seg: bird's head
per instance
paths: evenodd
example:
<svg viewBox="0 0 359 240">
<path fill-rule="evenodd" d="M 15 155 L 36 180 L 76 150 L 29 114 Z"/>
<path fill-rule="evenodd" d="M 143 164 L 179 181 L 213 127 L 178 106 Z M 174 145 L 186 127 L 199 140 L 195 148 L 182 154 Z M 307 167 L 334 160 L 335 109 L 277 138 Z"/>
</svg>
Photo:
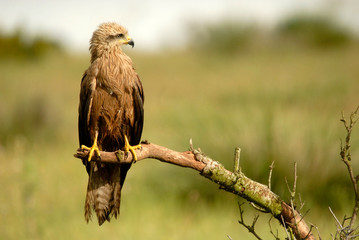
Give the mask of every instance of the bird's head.
<svg viewBox="0 0 359 240">
<path fill-rule="evenodd" d="M 134 48 L 134 42 L 128 34 L 127 29 L 116 23 L 111 22 L 109 23 L 105 23 L 101 24 L 95 32 L 94 32 L 90 41 L 90 50 L 92 57 L 98 57 L 102 55 L 104 51 L 107 51 L 111 49 L 117 48 L 120 50 L 122 45 L 128 44 Z"/>
</svg>

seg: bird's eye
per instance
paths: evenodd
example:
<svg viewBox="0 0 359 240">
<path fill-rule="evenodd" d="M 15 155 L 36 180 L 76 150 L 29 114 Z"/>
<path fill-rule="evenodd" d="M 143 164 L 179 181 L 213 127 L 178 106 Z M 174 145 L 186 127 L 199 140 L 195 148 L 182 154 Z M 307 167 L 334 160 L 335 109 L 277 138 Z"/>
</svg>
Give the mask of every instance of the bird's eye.
<svg viewBox="0 0 359 240">
<path fill-rule="evenodd" d="M 117 34 L 116 37 L 119 38 L 123 38 L 124 36 L 124 34 L 120 33 L 122 34 Z"/>
</svg>

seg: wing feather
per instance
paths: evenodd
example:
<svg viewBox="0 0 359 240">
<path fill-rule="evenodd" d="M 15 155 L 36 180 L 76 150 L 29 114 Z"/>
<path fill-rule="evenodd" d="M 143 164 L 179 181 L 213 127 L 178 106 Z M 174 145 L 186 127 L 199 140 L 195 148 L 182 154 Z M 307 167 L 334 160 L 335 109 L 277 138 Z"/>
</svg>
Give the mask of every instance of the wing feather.
<svg viewBox="0 0 359 240">
<path fill-rule="evenodd" d="M 135 85 L 133 88 L 132 95 L 133 101 L 134 115 L 134 119 L 133 126 L 131 126 L 131 132 L 130 136 L 131 136 L 130 144 L 133 145 L 139 144 L 140 141 L 143 128 L 144 118 L 144 110 L 143 106 L 144 102 L 143 88 L 139 78 L 137 75 L 137 81 L 135 81 Z"/>
<path fill-rule="evenodd" d="M 90 116 L 92 105 L 94 90 L 96 86 L 96 79 L 92 76 L 86 72 L 85 72 L 81 81 L 80 98 L 80 102 L 78 112 L 79 113 L 78 122 L 79 145 L 92 146 L 92 138 L 90 134 L 89 128 L 90 122 Z M 83 161 L 84 165 L 89 173 L 89 166 L 86 161 Z"/>
</svg>

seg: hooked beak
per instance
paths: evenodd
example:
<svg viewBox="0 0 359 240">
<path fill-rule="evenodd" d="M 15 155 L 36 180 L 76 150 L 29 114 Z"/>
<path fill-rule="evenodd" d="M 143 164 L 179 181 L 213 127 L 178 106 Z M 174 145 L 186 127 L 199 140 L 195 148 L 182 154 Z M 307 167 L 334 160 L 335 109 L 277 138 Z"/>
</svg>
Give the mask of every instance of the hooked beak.
<svg viewBox="0 0 359 240">
<path fill-rule="evenodd" d="M 126 41 L 124 43 L 129 45 L 133 47 L 132 48 L 134 47 L 134 43 L 133 39 L 129 36 L 127 36 Z"/>
<path fill-rule="evenodd" d="M 127 44 L 133 47 L 132 48 L 134 47 L 134 41 L 132 39 L 128 41 Z"/>
</svg>

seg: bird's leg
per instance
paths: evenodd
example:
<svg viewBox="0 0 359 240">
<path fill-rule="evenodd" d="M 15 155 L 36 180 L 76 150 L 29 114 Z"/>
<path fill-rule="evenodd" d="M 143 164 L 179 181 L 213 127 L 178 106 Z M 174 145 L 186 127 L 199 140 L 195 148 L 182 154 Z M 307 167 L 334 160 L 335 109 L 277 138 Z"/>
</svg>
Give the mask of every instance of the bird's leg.
<svg viewBox="0 0 359 240">
<path fill-rule="evenodd" d="M 140 144 L 133 146 L 130 145 L 128 139 L 126 135 L 125 137 L 125 143 L 124 150 L 126 153 L 131 152 L 131 153 L 133 157 L 133 161 L 136 162 L 137 160 L 137 156 L 135 152 L 136 149 L 141 149 L 141 144 Z"/>
<path fill-rule="evenodd" d="M 97 141 L 98 135 L 98 131 L 95 132 L 95 137 L 94 142 L 91 148 L 88 147 L 84 145 L 81 145 L 81 149 L 89 150 L 90 151 L 88 157 L 88 161 L 90 162 L 95 152 L 97 156 L 100 157 L 100 149 L 98 148 Z"/>
</svg>

